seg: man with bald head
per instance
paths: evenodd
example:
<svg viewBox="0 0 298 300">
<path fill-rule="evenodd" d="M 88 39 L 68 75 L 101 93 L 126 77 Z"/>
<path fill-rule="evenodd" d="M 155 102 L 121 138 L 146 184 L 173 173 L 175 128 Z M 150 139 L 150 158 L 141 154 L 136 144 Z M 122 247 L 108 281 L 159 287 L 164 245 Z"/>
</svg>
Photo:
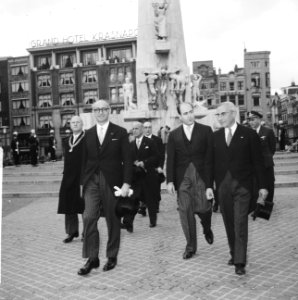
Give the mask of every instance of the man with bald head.
<svg viewBox="0 0 298 300">
<path fill-rule="evenodd" d="M 132 188 L 134 191 L 134 197 L 140 201 L 143 201 L 148 209 L 149 218 L 150 222 L 149 227 L 152 228 L 156 226 L 157 220 L 158 196 L 158 178 L 155 170 L 158 166 L 159 160 L 158 150 L 154 142 L 150 139 L 144 136 L 143 130 L 144 132 L 143 124 L 139 122 L 134 122 L 133 125 L 132 130 L 135 140 L 130 143 L 130 152 L 133 162 L 133 175 Z M 135 213 L 125 217 L 123 220 L 123 224 L 129 232 L 133 232 L 133 222 L 136 211 Z"/>
<path fill-rule="evenodd" d="M 212 171 L 213 167 L 212 156 L 212 131 L 210 127 L 195 122 L 194 110 L 191 103 L 184 102 L 178 105 L 178 111 L 182 125 L 170 132 L 167 147 L 167 189 L 170 194 L 174 195 L 177 190 L 178 202 L 178 208 L 182 227 L 186 240 L 186 247 L 183 255 L 183 259 L 189 259 L 197 252 L 197 243 L 196 224 L 195 213 L 200 218 L 206 240 L 209 244 L 213 244 L 213 233 L 211 229 L 212 202 L 213 196 L 213 180 Z"/>
<path fill-rule="evenodd" d="M 70 121 L 70 127 L 72 131 L 72 135 L 64 141 L 64 163 L 63 176 L 59 193 L 58 214 L 65 214 L 65 231 L 68 236 L 62 241 L 65 243 L 70 243 L 74 238 L 79 236 L 79 225 L 78 214 L 82 214 L 84 209 L 84 202 L 80 194 L 80 179 L 81 171 L 82 149 L 83 141 L 85 134 L 83 130 L 83 124 L 82 119 L 78 116 L 73 116 Z"/>
<path fill-rule="evenodd" d="M 222 128 L 214 133 L 214 173 L 219 203 L 227 235 L 231 258 L 228 262 L 229 265 L 235 265 L 235 274 L 244 276 L 246 263 L 248 232 L 248 216 L 253 198 L 253 181 L 255 175 L 258 184 L 260 199 L 265 199 L 267 194 L 264 169 L 261 146 L 259 138 L 255 131 L 236 122 L 237 110 L 235 106 L 232 102 L 224 102 L 216 109 L 216 116 Z"/>
<path fill-rule="evenodd" d="M 85 209 L 83 215 L 84 229 L 83 258 L 88 258 L 87 262 L 78 272 L 79 275 L 86 275 L 94 268 L 99 268 L 99 232 L 97 226 L 101 208 L 105 216 L 108 232 L 108 238 L 106 251 L 107 261 L 103 268 L 104 272 L 112 269 L 116 266 L 118 253 L 120 245 L 120 220 L 115 211 L 117 200 L 114 194 L 114 187 L 120 187 L 122 197 L 128 196 L 132 173 L 132 163 L 129 151 L 129 144 L 127 131 L 123 128 L 109 121 L 110 109 L 109 103 L 104 100 L 99 100 L 92 104 L 92 112 L 97 124 L 86 131 L 83 147 L 83 152 L 81 182 L 85 203 Z"/>
</svg>

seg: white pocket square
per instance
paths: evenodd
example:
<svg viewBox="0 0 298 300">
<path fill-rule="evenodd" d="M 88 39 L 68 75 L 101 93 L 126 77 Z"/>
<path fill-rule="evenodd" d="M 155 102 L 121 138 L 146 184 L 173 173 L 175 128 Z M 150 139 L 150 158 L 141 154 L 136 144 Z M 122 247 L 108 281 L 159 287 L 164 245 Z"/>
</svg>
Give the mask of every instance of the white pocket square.
<svg viewBox="0 0 298 300">
<path fill-rule="evenodd" d="M 149 148 L 149 146 L 145 146 L 145 149 Z"/>
<path fill-rule="evenodd" d="M 119 139 L 112 139 L 112 141 L 117 141 Z"/>
<path fill-rule="evenodd" d="M 239 138 L 243 139 L 245 137 L 242 136 Z"/>
</svg>

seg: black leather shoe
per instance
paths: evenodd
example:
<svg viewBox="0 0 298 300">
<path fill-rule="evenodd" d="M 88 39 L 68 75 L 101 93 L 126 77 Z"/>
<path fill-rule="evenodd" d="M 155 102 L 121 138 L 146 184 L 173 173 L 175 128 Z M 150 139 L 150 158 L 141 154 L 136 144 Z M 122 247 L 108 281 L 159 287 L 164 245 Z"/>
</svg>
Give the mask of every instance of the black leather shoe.
<svg viewBox="0 0 298 300">
<path fill-rule="evenodd" d="M 234 265 L 234 259 L 232 258 L 231 257 L 227 264 L 231 266 L 232 265 Z"/>
<path fill-rule="evenodd" d="M 120 223 L 120 228 L 122 229 L 126 229 L 126 225 L 122 223 Z"/>
<path fill-rule="evenodd" d="M 68 243 L 72 242 L 72 241 L 74 238 L 79 236 L 78 232 L 75 233 L 67 236 L 68 237 L 63 240 L 64 243 Z"/>
<path fill-rule="evenodd" d="M 152 223 L 148 226 L 151 228 L 152 228 L 156 227 L 156 223 Z"/>
<path fill-rule="evenodd" d="M 189 251 L 185 251 L 183 254 L 183 259 L 189 259 L 195 254 L 193 252 Z"/>
<path fill-rule="evenodd" d="M 89 258 L 84 266 L 85 267 L 80 268 L 78 272 L 78 275 L 82 275 L 80 276 L 86 275 L 94 268 L 98 268 L 100 264 L 99 259 L 97 258 Z"/>
<path fill-rule="evenodd" d="M 103 270 L 104 271 L 108 271 L 114 269 L 117 264 L 117 258 L 108 258 L 108 260 L 106 264 L 104 265 Z"/>
<path fill-rule="evenodd" d="M 205 238 L 208 244 L 213 244 L 214 238 L 214 236 L 212 231 L 211 229 L 204 234 L 205 236 Z"/>
<path fill-rule="evenodd" d="M 132 233 L 133 233 L 133 225 L 126 225 L 126 228 L 127 232 Z"/>
<path fill-rule="evenodd" d="M 235 264 L 235 272 L 236 274 L 242 276 L 240 275 L 245 275 L 246 271 L 245 270 L 245 266 L 242 264 Z"/>
<path fill-rule="evenodd" d="M 146 215 L 146 209 L 141 208 L 138 210 L 138 214 L 140 214 L 145 217 Z"/>
</svg>

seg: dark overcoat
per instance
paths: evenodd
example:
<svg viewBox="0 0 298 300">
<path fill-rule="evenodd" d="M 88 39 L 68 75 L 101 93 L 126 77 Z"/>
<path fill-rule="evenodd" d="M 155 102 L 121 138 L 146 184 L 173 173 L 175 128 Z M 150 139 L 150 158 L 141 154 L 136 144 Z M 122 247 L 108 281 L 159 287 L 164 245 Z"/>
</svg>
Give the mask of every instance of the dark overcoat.
<svg viewBox="0 0 298 300">
<path fill-rule="evenodd" d="M 82 161 L 83 142 L 84 138 L 70 151 L 70 145 L 74 136 L 71 136 L 70 139 L 66 139 L 64 145 L 65 156 L 64 157 L 64 165 L 63 176 L 60 189 L 59 195 L 58 214 L 79 214 L 83 213 L 84 209 L 84 202 L 80 195 L 80 181 Z M 78 139 L 82 137 L 80 136 Z"/>
</svg>

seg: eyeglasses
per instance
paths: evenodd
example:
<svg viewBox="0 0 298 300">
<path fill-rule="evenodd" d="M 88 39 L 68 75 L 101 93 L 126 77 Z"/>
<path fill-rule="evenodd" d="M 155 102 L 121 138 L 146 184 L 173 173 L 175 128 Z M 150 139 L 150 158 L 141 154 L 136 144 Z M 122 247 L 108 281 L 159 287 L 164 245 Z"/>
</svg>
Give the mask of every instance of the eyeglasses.
<svg viewBox="0 0 298 300">
<path fill-rule="evenodd" d="M 105 113 L 109 111 L 109 108 L 95 108 L 94 107 L 93 112 L 98 113 Z"/>
</svg>

